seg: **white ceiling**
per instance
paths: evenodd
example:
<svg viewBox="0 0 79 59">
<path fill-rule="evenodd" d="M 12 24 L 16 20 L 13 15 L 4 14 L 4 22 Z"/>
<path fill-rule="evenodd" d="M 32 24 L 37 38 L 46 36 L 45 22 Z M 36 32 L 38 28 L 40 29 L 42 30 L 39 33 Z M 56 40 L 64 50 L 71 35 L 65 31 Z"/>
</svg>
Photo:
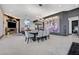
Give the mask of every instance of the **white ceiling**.
<svg viewBox="0 0 79 59">
<path fill-rule="evenodd" d="M 16 16 L 22 18 L 20 19 L 25 19 L 25 18 L 34 20 L 39 17 L 43 17 L 56 13 L 61 11 L 65 11 L 73 9 L 79 7 L 79 5 L 77 4 L 42 4 L 44 5 L 40 7 L 38 4 L 3 4 L 1 5 L 4 11 L 5 12 Z"/>
</svg>

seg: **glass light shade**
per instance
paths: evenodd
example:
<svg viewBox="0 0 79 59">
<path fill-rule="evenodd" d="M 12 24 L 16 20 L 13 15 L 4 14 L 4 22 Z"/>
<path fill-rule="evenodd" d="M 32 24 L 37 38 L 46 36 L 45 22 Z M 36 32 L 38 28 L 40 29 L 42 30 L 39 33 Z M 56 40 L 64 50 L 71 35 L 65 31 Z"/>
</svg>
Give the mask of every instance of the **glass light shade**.
<svg viewBox="0 0 79 59">
<path fill-rule="evenodd" d="M 30 21 L 26 20 L 24 22 L 25 25 L 30 25 Z"/>
</svg>

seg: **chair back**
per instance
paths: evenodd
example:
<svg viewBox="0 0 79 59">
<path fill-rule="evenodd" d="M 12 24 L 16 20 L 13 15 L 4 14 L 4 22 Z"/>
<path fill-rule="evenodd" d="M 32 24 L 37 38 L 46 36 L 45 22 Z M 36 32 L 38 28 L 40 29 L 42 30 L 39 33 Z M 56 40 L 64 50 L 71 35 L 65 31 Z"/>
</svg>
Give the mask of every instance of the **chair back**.
<svg viewBox="0 0 79 59">
<path fill-rule="evenodd" d="M 45 36 L 49 35 L 49 31 L 45 30 L 43 32 L 43 36 Z"/>
<path fill-rule="evenodd" d="M 41 30 L 38 31 L 38 36 L 43 36 L 43 31 Z"/>
<path fill-rule="evenodd" d="M 28 33 L 29 32 L 25 31 L 25 36 L 28 37 Z"/>
<path fill-rule="evenodd" d="M 34 37 L 34 35 L 29 32 L 28 33 L 28 37 Z"/>
</svg>

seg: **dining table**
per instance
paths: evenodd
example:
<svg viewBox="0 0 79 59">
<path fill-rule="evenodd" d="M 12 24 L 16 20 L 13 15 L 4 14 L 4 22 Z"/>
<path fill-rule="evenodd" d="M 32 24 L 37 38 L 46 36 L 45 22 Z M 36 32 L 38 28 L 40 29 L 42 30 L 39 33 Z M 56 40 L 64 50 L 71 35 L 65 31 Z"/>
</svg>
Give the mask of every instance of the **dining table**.
<svg viewBox="0 0 79 59">
<path fill-rule="evenodd" d="M 36 37 L 38 34 L 38 30 L 34 30 L 29 32 L 31 33 L 29 34 L 33 34 L 34 35 L 33 40 L 34 41 L 36 41 Z"/>
</svg>

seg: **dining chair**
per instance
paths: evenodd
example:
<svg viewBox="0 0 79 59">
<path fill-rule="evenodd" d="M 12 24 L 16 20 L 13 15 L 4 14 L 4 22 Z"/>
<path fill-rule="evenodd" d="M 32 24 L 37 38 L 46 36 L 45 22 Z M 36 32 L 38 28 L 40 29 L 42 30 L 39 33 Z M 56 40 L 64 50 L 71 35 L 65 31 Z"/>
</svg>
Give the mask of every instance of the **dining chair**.
<svg viewBox="0 0 79 59">
<path fill-rule="evenodd" d="M 30 40 L 34 38 L 34 35 L 32 33 L 31 35 L 29 31 L 25 31 L 25 43 L 27 39 L 27 44 L 28 44 Z"/>
<path fill-rule="evenodd" d="M 43 32 L 44 31 L 40 30 L 38 32 L 37 39 L 38 43 L 39 41 L 40 40 L 44 38 L 42 38 L 43 36 Z"/>
<path fill-rule="evenodd" d="M 47 33 L 44 29 L 43 32 L 43 41 L 44 39 L 47 40 Z"/>
<path fill-rule="evenodd" d="M 49 30 L 46 30 L 46 35 L 49 40 L 50 38 L 50 34 Z"/>
</svg>

